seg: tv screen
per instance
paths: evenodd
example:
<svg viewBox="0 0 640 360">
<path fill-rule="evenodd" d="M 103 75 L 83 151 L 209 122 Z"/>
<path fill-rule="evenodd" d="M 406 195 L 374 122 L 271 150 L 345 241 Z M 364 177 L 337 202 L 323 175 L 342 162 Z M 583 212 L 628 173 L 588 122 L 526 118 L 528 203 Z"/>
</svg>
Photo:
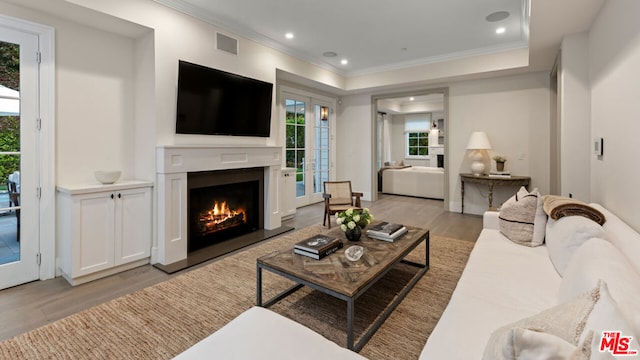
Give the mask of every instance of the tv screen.
<svg viewBox="0 0 640 360">
<path fill-rule="evenodd" d="M 269 137 L 272 101 L 272 84 L 258 80 L 183 61 L 179 61 L 177 100 L 176 133 L 184 134 L 227 135 Z"/>
</svg>

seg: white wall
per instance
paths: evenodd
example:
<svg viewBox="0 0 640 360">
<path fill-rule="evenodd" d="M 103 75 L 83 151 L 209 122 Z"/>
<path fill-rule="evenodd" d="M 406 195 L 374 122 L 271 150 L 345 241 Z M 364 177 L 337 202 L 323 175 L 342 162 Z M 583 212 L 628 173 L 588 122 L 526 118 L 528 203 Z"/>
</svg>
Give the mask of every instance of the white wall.
<svg viewBox="0 0 640 360">
<path fill-rule="evenodd" d="M 430 166 L 430 160 L 410 159 L 405 158 L 406 152 L 405 123 L 406 115 L 393 115 L 391 118 L 391 159 L 397 161 L 404 161 L 405 164 L 416 166 Z"/>
<path fill-rule="evenodd" d="M 337 160 L 336 169 L 336 180 L 351 180 L 353 190 L 363 192 L 365 200 L 371 200 L 373 188 L 373 161 L 375 161 L 375 153 L 373 149 L 372 137 L 374 130 L 372 118 L 372 106 L 371 95 L 364 94 L 343 97 L 337 106 L 336 137 L 336 146 Z"/>
<path fill-rule="evenodd" d="M 561 167 L 560 182 L 561 186 L 560 195 L 572 197 L 590 203 L 590 159 L 593 154 L 591 146 L 589 65 L 585 59 L 588 55 L 588 38 L 586 33 L 582 33 L 564 37 L 561 48 L 561 65 L 559 73 L 560 88 L 560 159 Z"/>
<path fill-rule="evenodd" d="M 93 171 L 115 169 L 123 171 L 123 178 L 135 178 L 136 159 L 131 156 L 134 152 L 136 87 L 136 40 L 130 37 L 84 25 L 42 12 L 0 2 L 0 13 L 54 27 L 56 32 L 56 90 L 56 164 L 55 171 L 57 184 L 96 182 Z"/>
<path fill-rule="evenodd" d="M 467 142 L 472 130 L 486 131 L 493 146 L 492 153 L 502 153 L 508 158 L 506 168 L 514 174 L 532 176 L 532 187 L 537 187 L 544 194 L 549 193 L 549 131 L 549 75 L 545 71 L 531 74 L 449 83 L 449 114 L 447 121 L 450 209 L 454 211 L 460 211 L 461 205 L 459 173 L 470 172 L 470 163 L 466 149 Z M 344 96 L 338 114 L 337 134 L 338 142 L 338 178 L 348 178 L 358 184 L 358 190 L 370 193 L 373 188 L 370 165 L 371 161 L 364 161 L 365 157 L 372 156 L 370 145 L 372 131 L 371 122 L 371 94 Z M 482 214 L 488 207 L 486 188 L 470 184 L 466 187 L 465 202 L 465 213 Z M 496 189 L 494 196 L 494 206 L 498 206 L 518 189 Z M 359 132 L 358 143 L 353 142 L 353 137 L 345 135 Z M 490 164 L 495 168 L 493 160 Z"/>
<path fill-rule="evenodd" d="M 638 137 L 640 133 L 640 122 L 638 118 L 638 100 L 640 96 L 640 24 L 637 20 L 637 16 L 640 12 L 640 2 L 633 0 L 618 0 L 606 2 L 589 32 L 589 54 L 591 89 L 591 119 L 592 137 L 604 137 L 604 154 L 601 159 L 591 155 L 591 200 L 602 204 L 637 230 L 640 230 L 640 193 L 638 186 L 640 175 L 638 164 Z"/>
<path fill-rule="evenodd" d="M 470 172 L 470 161 L 466 147 L 470 134 L 476 130 L 486 132 L 492 145 L 493 150 L 489 152 L 489 156 L 499 152 L 507 157 L 506 169 L 513 174 L 532 176 L 532 187 L 537 187 L 543 195 L 549 192 L 549 125 L 549 75 L 545 72 L 531 74 L 452 83 L 449 92 L 449 115 L 447 119 L 449 162 L 450 211 L 461 211 L 460 179 L 457 174 Z M 488 190 L 484 187 L 470 184 L 465 186 L 465 213 L 480 214 L 487 209 Z M 517 188 L 495 188 L 493 205 L 498 206 L 516 192 Z M 491 160 L 491 166 L 495 170 L 495 162 Z"/>
<path fill-rule="evenodd" d="M 74 3 L 92 9 L 153 29 L 155 34 L 155 53 L 156 109 L 157 143 L 162 145 L 181 144 L 267 145 L 278 145 L 282 128 L 278 121 L 278 108 L 274 100 L 272 108 L 271 138 L 182 135 L 175 134 L 175 112 L 178 60 L 184 60 L 273 83 L 276 83 L 276 70 L 279 69 L 330 86 L 344 89 L 344 78 L 327 70 L 300 60 L 236 35 L 218 27 L 149 0 L 69 0 Z M 215 35 L 217 31 L 238 39 L 238 56 L 215 49 Z"/>
</svg>

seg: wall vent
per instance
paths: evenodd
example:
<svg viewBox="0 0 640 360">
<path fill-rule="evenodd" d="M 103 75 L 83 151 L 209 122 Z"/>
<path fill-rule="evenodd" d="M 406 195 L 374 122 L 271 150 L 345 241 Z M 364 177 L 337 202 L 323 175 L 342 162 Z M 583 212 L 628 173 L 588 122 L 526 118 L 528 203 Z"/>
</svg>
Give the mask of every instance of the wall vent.
<svg viewBox="0 0 640 360">
<path fill-rule="evenodd" d="M 216 49 L 224 51 L 236 55 L 238 54 L 238 43 L 237 39 L 227 36 L 216 31 Z"/>
</svg>

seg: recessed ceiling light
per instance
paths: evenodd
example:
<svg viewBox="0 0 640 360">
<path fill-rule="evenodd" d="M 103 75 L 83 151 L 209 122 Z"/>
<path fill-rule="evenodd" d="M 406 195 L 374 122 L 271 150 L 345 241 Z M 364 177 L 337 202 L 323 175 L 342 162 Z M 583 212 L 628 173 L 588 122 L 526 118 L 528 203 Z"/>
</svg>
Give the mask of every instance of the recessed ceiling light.
<svg viewBox="0 0 640 360">
<path fill-rule="evenodd" d="M 510 13 L 506 11 L 497 11 L 486 16 L 486 21 L 491 22 L 495 22 L 503 20 L 509 17 Z"/>
<path fill-rule="evenodd" d="M 346 65 L 348 64 L 348 60 L 346 59 L 342 59 L 341 62 L 342 65 Z"/>
<path fill-rule="evenodd" d="M 410 97 L 409 99 L 410 101 L 414 101 L 416 99 L 414 97 Z"/>
<path fill-rule="evenodd" d="M 336 57 L 337 55 L 337 53 L 332 51 L 328 51 L 321 54 L 325 57 Z"/>
<path fill-rule="evenodd" d="M 500 27 L 496 29 L 496 34 L 501 34 L 505 33 L 506 29 L 505 27 Z"/>
<path fill-rule="evenodd" d="M 294 34 L 290 32 L 288 33 L 286 33 L 285 36 L 287 39 L 292 39 L 294 38 Z"/>
</svg>

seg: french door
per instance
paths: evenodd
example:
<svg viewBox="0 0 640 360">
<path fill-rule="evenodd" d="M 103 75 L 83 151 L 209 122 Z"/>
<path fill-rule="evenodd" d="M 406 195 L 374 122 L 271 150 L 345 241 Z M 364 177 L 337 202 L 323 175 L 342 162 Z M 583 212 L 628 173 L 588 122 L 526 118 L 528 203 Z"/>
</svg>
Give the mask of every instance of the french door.
<svg viewBox="0 0 640 360">
<path fill-rule="evenodd" d="M 39 58 L 39 36 L 0 25 L 0 289 L 39 279 L 40 272 L 39 243 L 38 173 L 36 161 L 38 130 L 39 105 L 38 100 Z"/>
<path fill-rule="evenodd" d="M 322 194 L 324 190 L 324 182 L 330 180 L 332 175 L 332 142 L 333 119 L 332 102 L 328 100 L 320 100 L 308 97 L 286 93 L 284 97 L 285 109 L 285 148 L 286 167 L 296 168 L 296 206 L 299 207 L 318 202 L 323 201 Z"/>
</svg>

